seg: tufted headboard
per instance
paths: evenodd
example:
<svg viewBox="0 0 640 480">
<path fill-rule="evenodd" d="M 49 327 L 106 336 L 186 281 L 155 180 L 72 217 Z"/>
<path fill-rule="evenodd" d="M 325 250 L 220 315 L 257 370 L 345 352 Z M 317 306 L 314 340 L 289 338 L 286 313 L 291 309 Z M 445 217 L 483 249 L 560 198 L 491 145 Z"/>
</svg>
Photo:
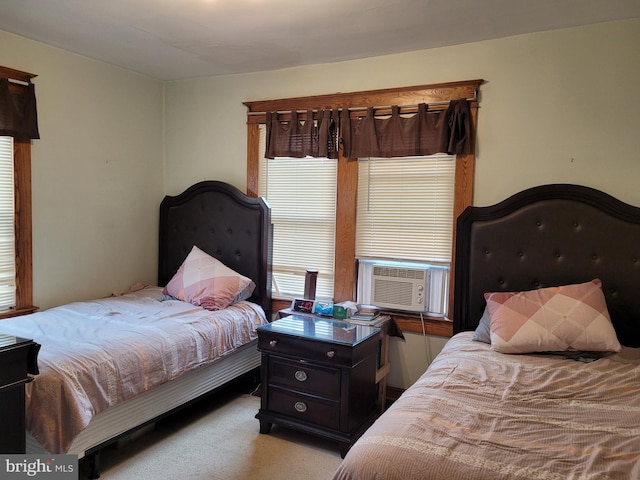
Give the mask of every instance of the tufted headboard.
<svg viewBox="0 0 640 480">
<path fill-rule="evenodd" d="M 620 342 L 625 346 L 640 347 L 640 208 L 622 202 L 607 194 L 589 187 L 564 184 L 552 184 L 527 189 L 495 205 L 486 207 L 468 207 L 457 219 L 454 300 L 454 333 L 476 328 L 485 308 L 484 292 L 530 290 L 543 287 L 585 282 L 597 278 L 601 279 L 609 311 Z"/>
<path fill-rule="evenodd" d="M 269 318 L 271 306 L 271 275 L 272 229 L 270 208 L 263 199 L 249 197 L 235 187 L 220 181 L 203 181 L 192 186 L 177 196 L 166 196 L 160 204 L 159 257 L 158 285 L 165 286 L 176 272 L 194 245 L 220 261 L 233 270 L 253 280 L 257 284 L 253 295 L 249 300 L 262 306 Z"/>
</svg>

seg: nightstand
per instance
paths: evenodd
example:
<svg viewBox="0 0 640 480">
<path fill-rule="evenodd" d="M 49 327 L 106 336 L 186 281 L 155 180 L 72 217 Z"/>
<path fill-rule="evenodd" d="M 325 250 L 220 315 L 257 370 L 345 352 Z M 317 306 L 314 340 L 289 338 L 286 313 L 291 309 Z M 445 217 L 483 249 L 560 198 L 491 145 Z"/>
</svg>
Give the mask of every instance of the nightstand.
<svg viewBox="0 0 640 480">
<path fill-rule="evenodd" d="M 260 433 L 269 433 L 272 424 L 293 428 L 336 441 L 340 444 L 340 452 L 343 457 L 353 443 L 373 422 L 378 416 L 376 375 L 380 345 L 380 329 L 368 326 L 352 325 L 336 320 L 293 314 L 258 328 L 258 349 L 262 352 L 261 387 L 261 407 L 256 417 L 260 422 Z"/>
<path fill-rule="evenodd" d="M 41 346 L 31 340 L 4 334 L 0 334 L 0 402 L 2 409 L 0 416 L 0 423 L 2 427 L 2 434 L 0 438 L 0 453 L 7 454 L 25 454 L 25 384 L 31 382 L 34 378 L 29 374 L 38 374 L 37 361 L 37 354 Z"/>
<path fill-rule="evenodd" d="M 378 357 L 378 366 L 376 374 L 376 383 L 378 386 L 378 404 L 379 412 L 382 413 L 386 410 L 387 382 L 386 378 L 390 371 L 389 352 L 389 343 L 391 334 L 398 336 L 404 339 L 400 330 L 390 315 L 381 315 L 376 321 L 374 326 L 380 329 L 380 351 Z M 278 311 L 278 318 L 283 318 L 287 316 L 294 315 L 304 316 L 322 319 L 328 318 L 317 314 L 297 312 L 289 308 Z"/>
</svg>

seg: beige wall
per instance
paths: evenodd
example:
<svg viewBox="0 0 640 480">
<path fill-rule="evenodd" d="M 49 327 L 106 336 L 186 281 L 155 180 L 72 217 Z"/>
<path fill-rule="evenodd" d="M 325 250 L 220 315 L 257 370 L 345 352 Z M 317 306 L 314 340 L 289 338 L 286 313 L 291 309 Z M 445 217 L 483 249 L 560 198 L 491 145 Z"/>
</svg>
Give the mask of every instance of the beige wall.
<svg viewBox="0 0 640 480">
<path fill-rule="evenodd" d="M 562 182 L 582 184 L 602 189 L 630 203 L 640 205 L 640 188 L 635 184 L 640 177 L 640 82 L 640 21 L 635 20 L 527 35 L 371 59 L 253 74 L 173 82 L 166 85 L 166 186 L 168 193 L 178 193 L 195 181 L 210 178 L 225 180 L 243 189 L 246 185 L 246 138 L 244 101 L 269 99 L 416 85 L 481 78 L 487 82 L 481 86 L 474 202 L 478 205 L 492 204 L 524 188 L 540 184 Z M 407 342 L 393 340 L 391 346 L 392 370 L 388 380 L 392 386 L 406 387 L 417 378 L 442 345 L 442 339 L 432 338 L 426 343 L 420 335 L 407 334 Z"/>
<path fill-rule="evenodd" d="M 0 64 L 39 75 L 35 80 L 41 139 L 32 141 L 34 304 L 44 308 L 76 300 L 94 298 L 120 292 L 136 282 L 155 282 L 157 273 L 157 237 L 158 205 L 163 195 L 163 83 L 158 81 L 0 31 Z"/>
<path fill-rule="evenodd" d="M 244 121 L 246 110 L 242 103 L 246 101 L 415 85 L 482 78 L 486 82 L 481 86 L 475 204 L 493 203 L 528 186 L 552 182 L 582 183 L 602 189 L 640 206 L 640 189 L 634 187 L 640 170 L 637 154 L 639 145 L 640 105 L 640 56 L 636 53 L 640 40 L 640 20 L 635 20 L 534 34 L 364 60 L 251 74 L 180 81 L 166 84 L 166 184 L 168 192 L 178 192 L 196 180 L 218 177 L 244 188 L 246 140 Z"/>
<path fill-rule="evenodd" d="M 640 21 L 636 20 L 541 33 L 370 59 L 260 73 L 163 83 L 18 37 L 0 31 L 0 64 L 38 74 L 36 81 L 42 139 L 33 142 L 34 260 L 35 302 L 43 307 L 120 291 L 135 281 L 154 282 L 156 273 L 157 239 L 157 208 L 163 194 L 177 194 L 196 181 L 214 178 L 245 188 L 246 171 L 245 101 L 396 87 L 482 78 L 487 82 L 481 88 L 474 204 L 492 204 L 526 187 L 549 182 L 571 182 L 597 187 L 633 204 L 640 205 L 640 192 L 635 183 L 640 176 L 640 55 Z M 392 367 L 389 384 L 403 388 L 413 382 L 441 347 L 444 339 L 407 334 L 407 342 L 391 341 Z"/>
</svg>

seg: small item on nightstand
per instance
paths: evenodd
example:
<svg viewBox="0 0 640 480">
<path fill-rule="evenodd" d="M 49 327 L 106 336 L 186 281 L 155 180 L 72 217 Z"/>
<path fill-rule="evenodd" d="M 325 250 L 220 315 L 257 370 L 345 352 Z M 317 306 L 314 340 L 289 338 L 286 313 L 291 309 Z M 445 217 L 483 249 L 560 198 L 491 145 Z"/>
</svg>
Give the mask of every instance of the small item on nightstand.
<svg viewBox="0 0 640 480">
<path fill-rule="evenodd" d="M 344 301 L 334 305 L 334 310 L 336 306 L 340 306 L 346 310 L 346 317 L 350 317 L 351 316 L 357 312 L 357 303 L 352 301 Z"/>
<path fill-rule="evenodd" d="M 313 312 L 314 314 L 332 316 L 334 307 L 332 302 L 315 302 L 315 304 Z"/>
<path fill-rule="evenodd" d="M 333 308 L 332 316 L 337 319 L 346 319 L 347 317 L 347 310 L 345 307 L 338 305 L 334 305 Z"/>
<path fill-rule="evenodd" d="M 310 299 L 295 299 L 292 301 L 291 310 L 297 312 L 310 313 L 314 313 L 316 302 Z"/>
<path fill-rule="evenodd" d="M 316 296 L 316 287 L 318 271 L 314 270 L 307 270 L 305 275 L 304 296 L 307 299 L 315 300 Z"/>
<path fill-rule="evenodd" d="M 350 316 L 351 318 L 361 320 L 373 320 L 380 314 L 380 310 L 378 307 L 371 305 L 358 305 L 358 309 L 356 313 Z"/>
<path fill-rule="evenodd" d="M 358 308 L 357 314 L 361 315 L 365 315 L 372 316 L 379 314 L 380 310 L 377 306 L 360 304 L 357 308 Z"/>
</svg>

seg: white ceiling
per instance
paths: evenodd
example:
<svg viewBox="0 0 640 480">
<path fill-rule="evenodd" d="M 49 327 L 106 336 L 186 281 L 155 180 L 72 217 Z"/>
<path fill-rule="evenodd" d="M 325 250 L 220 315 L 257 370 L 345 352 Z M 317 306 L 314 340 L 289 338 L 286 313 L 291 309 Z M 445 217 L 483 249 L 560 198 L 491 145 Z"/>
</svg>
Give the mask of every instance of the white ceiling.
<svg viewBox="0 0 640 480">
<path fill-rule="evenodd" d="M 163 80 L 252 72 L 355 59 L 471 42 L 534 32 L 630 18 L 640 18 L 640 0 L 277 0 L 0 0 L 0 29 L 12 33 Z"/>
</svg>

